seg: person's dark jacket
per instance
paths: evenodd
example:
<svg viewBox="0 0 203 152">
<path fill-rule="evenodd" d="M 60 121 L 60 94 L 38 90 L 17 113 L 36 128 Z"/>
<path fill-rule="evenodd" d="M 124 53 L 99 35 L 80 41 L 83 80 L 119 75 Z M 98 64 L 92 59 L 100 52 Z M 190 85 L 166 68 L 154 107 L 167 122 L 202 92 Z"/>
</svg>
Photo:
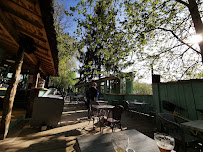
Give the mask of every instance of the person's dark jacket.
<svg viewBox="0 0 203 152">
<path fill-rule="evenodd" d="M 89 100 L 94 101 L 94 98 L 97 97 L 97 89 L 93 88 L 95 87 L 90 87 L 92 88 L 89 88 L 88 92 L 88 96 Z"/>
</svg>

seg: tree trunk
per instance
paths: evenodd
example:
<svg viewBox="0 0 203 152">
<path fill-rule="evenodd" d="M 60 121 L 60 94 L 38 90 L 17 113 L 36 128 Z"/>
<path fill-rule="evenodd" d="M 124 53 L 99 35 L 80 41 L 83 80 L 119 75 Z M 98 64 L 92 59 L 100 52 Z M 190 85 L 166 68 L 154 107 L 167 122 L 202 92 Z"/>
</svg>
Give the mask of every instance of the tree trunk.
<svg viewBox="0 0 203 152">
<path fill-rule="evenodd" d="M 203 34 L 203 25 L 200 15 L 198 8 L 198 6 L 195 0 L 189 0 L 189 6 L 188 6 L 190 13 L 192 17 L 192 21 L 193 21 L 196 32 L 196 34 Z M 199 45 L 201 51 L 202 59 L 202 63 L 203 61 L 203 42 L 200 42 Z"/>
<path fill-rule="evenodd" d="M 12 110 L 17 87 L 19 81 L 19 77 L 20 75 L 23 62 L 24 55 L 24 51 L 22 47 L 19 47 L 18 53 L 16 61 L 15 73 L 14 71 L 9 87 L 7 89 L 4 99 L 3 108 L 3 112 L 1 121 L 0 132 L 0 139 L 4 139 L 7 135 L 10 123 Z"/>
</svg>

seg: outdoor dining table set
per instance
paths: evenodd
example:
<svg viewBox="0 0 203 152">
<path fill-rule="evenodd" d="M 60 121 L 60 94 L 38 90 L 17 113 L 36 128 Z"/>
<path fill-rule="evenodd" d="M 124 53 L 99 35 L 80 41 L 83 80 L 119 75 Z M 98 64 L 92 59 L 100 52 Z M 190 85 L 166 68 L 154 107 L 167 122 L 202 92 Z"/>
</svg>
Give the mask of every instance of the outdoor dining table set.
<svg viewBox="0 0 203 152">
<path fill-rule="evenodd" d="M 79 152 L 114 152 L 115 146 L 113 142 L 114 142 L 112 137 L 116 135 L 119 136 L 119 135 L 124 136 L 125 134 L 128 138 L 127 142 L 125 139 L 125 141 L 121 138 L 117 138 L 116 140 L 120 143 L 126 144 L 126 146 L 128 150 L 128 152 L 160 152 L 157 146 L 155 141 L 152 139 L 139 132 L 136 130 L 126 130 L 124 131 L 119 131 L 121 132 L 103 134 L 87 136 L 77 138 L 76 147 L 76 151 Z"/>
<path fill-rule="evenodd" d="M 103 124 L 101 123 L 105 123 L 100 120 L 102 120 L 101 117 L 106 119 L 110 116 L 111 112 L 111 111 L 115 106 L 103 104 L 99 105 L 92 105 L 93 108 L 96 109 L 96 110 L 99 115 L 100 131 L 102 130 L 101 127 L 105 125 Z"/>
</svg>

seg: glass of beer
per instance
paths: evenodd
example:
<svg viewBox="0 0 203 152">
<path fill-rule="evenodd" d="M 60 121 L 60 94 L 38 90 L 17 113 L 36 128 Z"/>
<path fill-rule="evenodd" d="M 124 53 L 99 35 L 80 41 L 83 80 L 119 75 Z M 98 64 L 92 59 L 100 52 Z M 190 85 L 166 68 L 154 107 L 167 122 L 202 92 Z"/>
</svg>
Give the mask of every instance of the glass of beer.
<svg viewBox="0 0 203 152">
<path fill-rule="evenodd" d="M 112 133 L 111 140 L 115 151 L 118 152 L 126 152 L 128 145 L 129 141 L 129 137 L 125 134 L 120 132 L 118 133 Z"/>
<path fill-rule="evenodd" d="M 168 135 L 161 133 L 154 133 L 154 139 L 156 143 L 157 144 L 160 151 L 163 152 L 170 152 L 174 149 L 175 143 L 175 142 L 174 138 Z"/>
</svg>

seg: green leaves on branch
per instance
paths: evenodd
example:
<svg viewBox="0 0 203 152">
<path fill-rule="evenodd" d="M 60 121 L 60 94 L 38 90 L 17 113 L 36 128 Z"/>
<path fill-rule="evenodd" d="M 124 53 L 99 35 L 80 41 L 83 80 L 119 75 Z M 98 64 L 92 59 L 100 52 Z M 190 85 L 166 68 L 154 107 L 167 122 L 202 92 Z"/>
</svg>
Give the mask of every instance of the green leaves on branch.
<svg viewBox="0 0 203 152">
<path fill-rule="evenodd" d="M 115 7 L 116 1 L 109 0 L 88 1 L 80 1 L 76 9 L 78 13 L 82 12 L 83 17 L 79 19 L 75 19 L 78 21 L 77 30 L 78 37 L 82 38 L 78 43 L 78 48 L 84 47 L 85 52 L 80 51 L 79 54 L 80 56 L 78 58 L 82 65 L 80 69 L 81 80 L 87 80 L 107 74 L 111 74 L 120 72 L 123 67 L 125 63 L 123 63 L 127 57 L 129 51 L 128 46 L 127 40 L 122 31 L 116 25 L 116 16 L 118 13 L 118 8 Z M 89 6 L 93 6 L 90 11 Z"/>
</svg>

